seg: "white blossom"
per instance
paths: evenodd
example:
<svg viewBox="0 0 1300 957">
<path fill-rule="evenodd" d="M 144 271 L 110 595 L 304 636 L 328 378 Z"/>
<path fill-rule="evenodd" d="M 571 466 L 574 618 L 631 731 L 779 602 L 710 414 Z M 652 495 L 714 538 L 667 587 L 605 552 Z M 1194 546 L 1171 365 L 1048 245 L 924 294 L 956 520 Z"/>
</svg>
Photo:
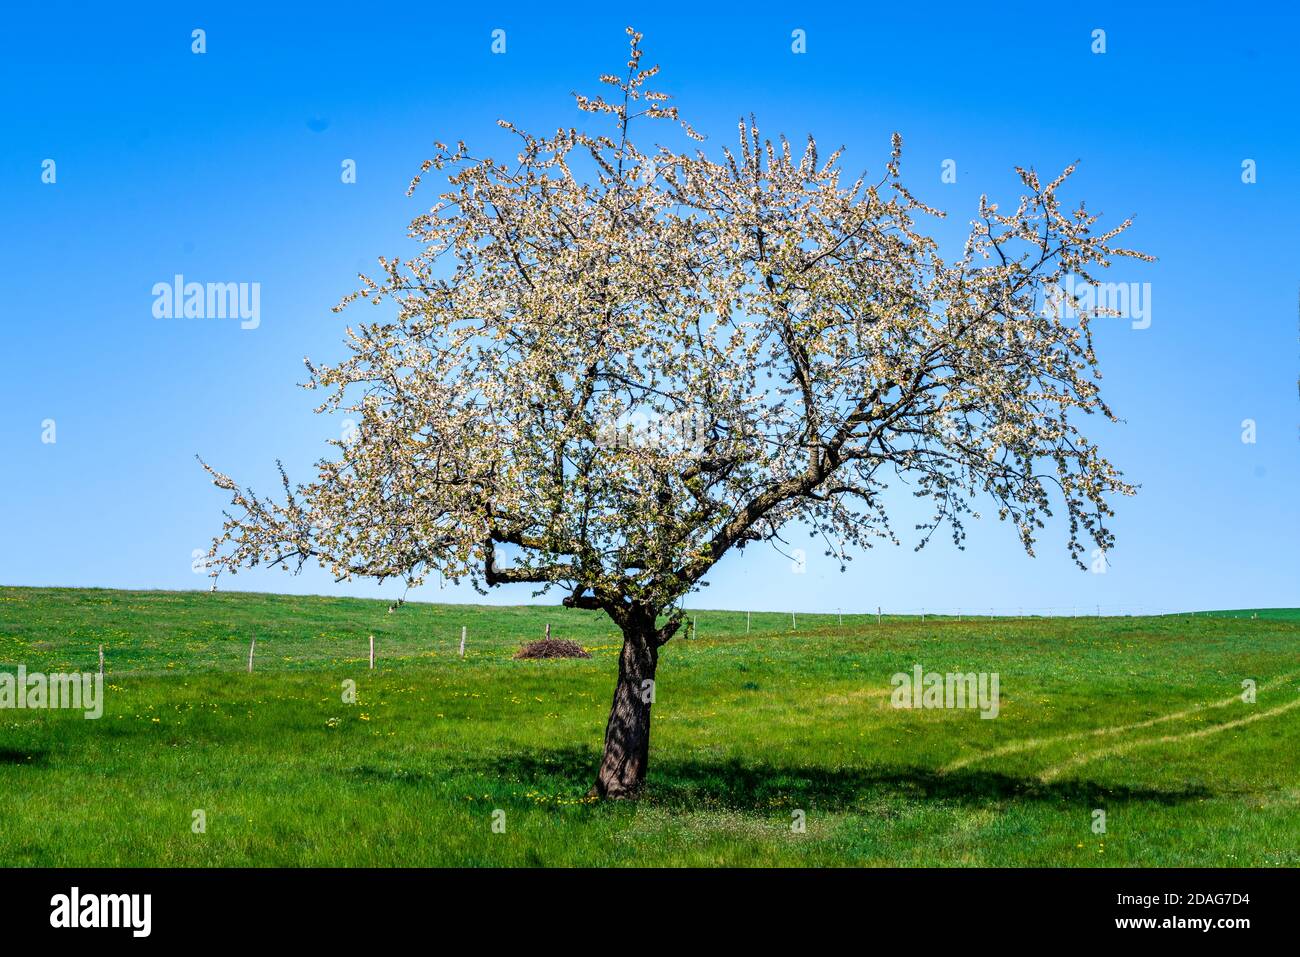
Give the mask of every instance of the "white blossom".
<svg viewBox="0 0 1300 957">
<path fill-rule="evenodd" d="M 519 138 L 518 154 L 510 164 L 440 144 L 410 187 L 432 168 L 448 174 L 447 190 L 410 227 L 420 251 L 408 260 L 380 259 L 381 273 L 345 299 L 389 303 L 396 315 L 348 328 L 349 357 L 333 366 L 307 364 L 311 387 L 329 392 L 319 412 L 347 411 L 358 424 L 354 441 L 338 441 L 313 480 L 296 486 L 283 476 L 283 496 L 262 497 L 209 468 L 217 485 L 233 492 L 233 509 L 211 551 L 215 571 L 318 560 L 340 579 L 398 577 L 415 587 L 434 573 L 480 587 L 517 582 L 563 588 L 570 606 L 605 609 L 627 631 L 629 615 L 667 613 L 733 546 L 777 538 L 791 522 L 809 525 L 840 560 L 880 535 L 892 539 L 883 491 L 898 477 L 935 504 L 920 544 L 945 522 L 959 545 L 973 501 L 990 498 L 1030 551 L 1055 502 L 1068 513 L 1070 555 L 1113 547 L 1108 496 L 1133 490 L 1075 425 L 1083 415 L 1113 416 L 1101 397 L 1087 312 L 1071 322 L 1041 314 L 1036 296 L 1071 273 L 1086 280 L 1117 257 L 1150 258 L 1111 244 L 1129 223 L 1099 233 L 1082 205 L 1068 212 L 1058 196 L 1074 166 L 1043 186 L 1034 170 L 1017 170 L 1025 191 L 1009 213 L 983 198 L 961 254 L 947 260 L 917 222 L 941 214 L 914 197 L 901 180 L 901 137 L 880 177 L 849 179 L 837 151 L 824 158 L 811 137 L 799 152 L 785 138 L 763 139 L 754 120 L 740 122 L 738 146 L 715 155 L 636 146 L 631 133 L 659 119 L 701 141 L 664 96 L 645 87 L 658 68 L 642 69 L 638 34 L 626 75 L 601 77 L 610 97 L 575 95 L 578 107 L 608 130 L 567 128 L 543 138 L 500 123 Z M 611 424 L 634 416 L 697 424 L 690 443 L 606 441 Z M 665 642 L 681 623 L 673 617 L 654 634 Z"/>
</svg>

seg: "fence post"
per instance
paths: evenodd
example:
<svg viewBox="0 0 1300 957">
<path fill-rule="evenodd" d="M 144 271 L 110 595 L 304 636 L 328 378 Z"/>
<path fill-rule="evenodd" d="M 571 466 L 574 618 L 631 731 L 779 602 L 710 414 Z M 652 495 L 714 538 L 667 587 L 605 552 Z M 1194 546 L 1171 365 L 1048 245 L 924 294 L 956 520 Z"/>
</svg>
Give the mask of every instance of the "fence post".
<svg viewBox="0 0 1300 957">
<path fill-rule="evenodd" d="M 101 678 L 104 676 L 104 656 L 103 645 L 99 644 L 99 662 L 98 673 Z"/>
<path fill-rule="evenodd" d="M 751 612 L 747 611 L 746 616 L 746 634 L 750 634 L 751 620 Z"/>
<path fill-rule="evenodd" d="M 877 611 L 877 619 L 878 625 L 882 623 L 881 607 L 879 605 Z"/>
<path fill-rule="evenodd" d="M 463 659 L 465 655 L 466 633 L 466 626 L 462 626 L 459 650 L 460 656 Z"/>
<path fill-rule="evenodd" d="M 795 612 L 792 611 L 791 615 L 792 619 L 792 630 L 797 630 L 797 621 L 796 617 Z"/>
<path fill-rule="evenodd" d="M 369 666 L 372 671 L 375 665 L 374 636 L 370 634 L 369 639 Z"/>
<path fill-rule="evenodd" d="M 251 641 L 248 659 L 247 668 L 248 673 L 252 675 L 254 668 L 254 654 L 256 641 L 254 637 Z"/>
<path fill-rule="evenodd" d="M 545 639 L 549 641 L 551 634 L 551 627 L 549 621 L 545 626 Z"/>
</svg>

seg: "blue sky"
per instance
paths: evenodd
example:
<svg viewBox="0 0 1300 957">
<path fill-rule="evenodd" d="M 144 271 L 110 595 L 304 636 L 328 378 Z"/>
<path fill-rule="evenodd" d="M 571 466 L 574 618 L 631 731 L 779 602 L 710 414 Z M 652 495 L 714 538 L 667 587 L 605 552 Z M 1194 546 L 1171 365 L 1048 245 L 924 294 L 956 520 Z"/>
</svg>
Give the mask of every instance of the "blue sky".
<svg viewBox="0 0 1300 957">
<path fill-rule="evenodd" d="M 1033 560 L 1022 553 L 1012 529 L 991 518 L 972 524 L 965 552 L 940 537 L 915 554 L 906 501 L 897 524 L 905 543 L 864 552 L 844 575 L 811 544 L 802 574 L 780 555 L 755 549 L 723 561 L 694 606 L 769 609 L 1157 610 L 1300 605 L 1297 378 L 1300 373 L 1300 130 L 1295 121 L 1300 16 L 1279 2 L 1199 12 L 1186 5 L 1135 11 L 1130 4 L 977 4 L 949 14 L 939 5 L 750 8 L 740 17 L 703 5 L 642 5 L 585 15 L 531 7 L 402 8 L 382 15 L 364 6 L 317 3 L 294 15 L 259 5 L 162 5 L 122 10 L 11 8 L 0 36 L 0 180 L 3 348 L 0 384 L 0 583 L 184 589 L 207 586 L 190 561 L 218 528 L 225 496 L 206 482 L 193 455 L 269 491 L 277 456 L 302 477 L 342 422 L 312 415 L 300 358 L 336 359 L 346 321 L 329 310 L 378 256 L 409 253 L 404 227 L 433 194 L 403 192 L 436 138 L 508 155 L 499 116 L 540 132 L 580 120 L 569 96 L 624 63 L 627 23 L 645 32 L 646 59 L 663 65 L 662 84 L 715 151 L 733 138 L 737 116 L 755 112 L 766 134 L 816 135 L 825 150 L 843 142 L 849 168 L 882 169 L 894 129 L 905 137 L 904 175 L 914 193 L 951 214 L 938 233 L 953 249 L 982 192 L 1008 203 L 1018 196 L 1015 164 L 1053 175 L 1074 159 L 1083 161 L 1067 194 L 1114 219 L 1136 216 L 1130 244 L 1160 257 L 1154 266 L 1123 260 L 1107 279 L 1151 284 L 1150 328 L 1104 319 L 1098 343 L 1108 400 L 1127 423 L 1093 433 L 1141 492 L 1119 503 L 1118 542 L 1105 575 L 1081 572 L 1068 560 L 1061 528 L 1048 529 Z M 192 281 L 261 283 L 261 322 L 154 319 L 152 287 L 179 273 Z M 258 572 L 223 581 L 223 588 L 394 596 L 372 584 L 337 586 L 323 573 Z M 431 586 L 412 598 L 480 601 L 472 591 Z M 496 591 L 491 601 L 529 601 L 527 589 Z M 206 30 L 207 53 L 191 53 L 193 29 Z M 492 30 L 506 30 L 506 54 L 491 53 Z M 956 160 L 957 183 L 940 182 L 943 160 Z M 806 31 L 807 53 L 791 52 L 792 30 Z M 1106 30 L 1106 53 L 1091 53 L 1093 29 Z M 341 183 L 343 160 L 356 161 L 357 182 Z M 1256 161 L 1257 183 L 1242 183 L 1244 159 Z M 1255 421 L 1256 442 L 1242 442 L 1242 420 Z M 41 182 L 44 160 L 55 160 L 55 183 Z M 46 419 L 55 420 L 55 443 L 41 441 Z"/>
</svg>

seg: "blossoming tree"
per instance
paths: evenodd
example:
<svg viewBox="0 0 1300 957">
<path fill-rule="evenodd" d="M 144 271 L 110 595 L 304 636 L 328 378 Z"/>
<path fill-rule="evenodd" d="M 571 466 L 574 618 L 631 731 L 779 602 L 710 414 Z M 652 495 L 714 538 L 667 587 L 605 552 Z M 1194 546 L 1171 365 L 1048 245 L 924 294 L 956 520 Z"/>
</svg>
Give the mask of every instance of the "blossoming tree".
<svg viewBox="0 0 1300 957">
<path fill-rule="evenodd" d="M 1040 307 L 1042 289 L 1137 253 L 1111 245 L 1128 223 L 1095 232 L 1095 215 L 1063 209 L 1057 194 L 1072 168 L 1044 185 L 1033 171 L 1019 170 L 1025 194 L 1009 212 L 983 199 L 960 257 L 947 261 L 916 222 L 939 213 L 917 200 L 901 182 L 899 138 L 883 176 L 845 181 L 837 152 L 823 159 L 811 138 L 800 154 L 742 121 L 738 149 L 716 156 L 635 145 L 633 127 L 664 119 L 702 140 L 648 83 L 658 69 L 641 67 L 640 35 L 629 29 L 632 50 L 625 75 L 601 77 L 613 94 L 576 99 L 607 130 L 564 129 L 542 138 L 500 123 L 519 137 L 518 158 L 509 164 L 441 145 L 420 171 L 448 170 L 449 189 L 410 227 L 421 251 L 407 262 L 380 260 L 383 272 L 350 297 L 391 304 L 385 319 L 348 329 L 350 355 L 336 366 L 309 368 L 307 387 L 329 393 L 317 411 L 355 413 L 359 427 L 307 484 L 292 485 L 282 469 L 284 496 L 262 497 L 209 468 L 234 505 L 211 551 L 215 574 L 264 563 L 297 569 L 315 559 L 343 580 L 361 576 L 420 584 L 434 573 L 481 588 L 518 582 L 562 591 L 565 606 L 604 611 L 623 633 L 619 670 L 594 792 L 605 797 L 634 796 L 646 778 L 654 678 L 660 650 L 682 626 L 680 602 L 731 549 L 777 537 L 792 523 L 820 537 L 838 561 L 879 535 L 894 540 L 882 497 L 892 478 L 904 478 L 935 506 L 921 543 L 945 522 L 958 542 L 975 497 L 991 499 L 1031 553 L 1036 533 L 1058 500 L 1069 516 L 1069 552 L 1079 564 L 1087 547 L 1110 547 L 1108 495 L 1133 491 L 1074 423 L 1081 414 L 1113 415 L 1100 396 L 1087 311 L 1068 323 Z"/>
</svg>

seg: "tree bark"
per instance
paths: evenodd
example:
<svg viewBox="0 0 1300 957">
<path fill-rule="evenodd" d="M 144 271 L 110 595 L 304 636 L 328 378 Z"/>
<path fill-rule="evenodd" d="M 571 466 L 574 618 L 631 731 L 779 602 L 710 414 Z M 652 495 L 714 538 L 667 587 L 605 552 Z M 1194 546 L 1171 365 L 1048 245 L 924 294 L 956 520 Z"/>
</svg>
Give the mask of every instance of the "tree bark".
<svg viewBox="0 0 1300 957">
<path fill-rule="evenodd" d="M 637 796 L 644 785 L 648 761 L 653 684 L 657 663 L 659 644 L 653 615 L 647 620 L 639 616 L 630 620 L 623 626 L 624 640 L 620 658 L 618 679 L 606 731 L 603 757 L 591 793 L 602 798 L 631 798 Z"/>
</svg>

